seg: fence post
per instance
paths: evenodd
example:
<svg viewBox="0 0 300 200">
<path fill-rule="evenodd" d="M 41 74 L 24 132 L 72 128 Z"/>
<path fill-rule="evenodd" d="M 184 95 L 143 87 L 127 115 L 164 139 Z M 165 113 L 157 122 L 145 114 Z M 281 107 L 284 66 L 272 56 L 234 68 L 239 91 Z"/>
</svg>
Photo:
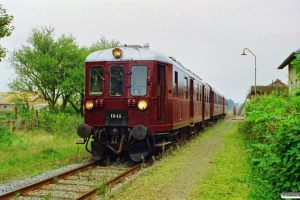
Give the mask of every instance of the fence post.
<svg viewBox="0 0 300 200">
<path fill-rule="evenodd" d="M 14 119 L 17 120 L 18 111 L 18 107 L 15 107 L 14 112 Z"/>
<path fill-rule="evenodd" d="M 36 124 L 40 125 L 39 124 L 38 115 L 38 110 L 35 110 L 35 118 Z"/>
</svg>

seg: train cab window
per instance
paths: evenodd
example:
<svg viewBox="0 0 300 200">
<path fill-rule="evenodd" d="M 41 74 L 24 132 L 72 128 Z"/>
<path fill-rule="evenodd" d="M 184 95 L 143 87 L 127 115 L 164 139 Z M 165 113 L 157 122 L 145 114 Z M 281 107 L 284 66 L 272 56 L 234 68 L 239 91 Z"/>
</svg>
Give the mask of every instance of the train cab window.
<svg viewBox="0 0 300 200">
<path fill-rule="evenodd" d="M 147 67 L 145 66 L 132 66 L 131 71 L 131 85 L 130 94 L 133 96 L 145 96 L 147 92 Z"/>
<path fill-rule="evenodd" d="M 188 99 L 188 80 L 185 76 L 184 89 L 184 99 Z"/>
<path fill-rule="evenodd" d="M 112 96 L 122 96 L 124 92 L 124 67 L 122 66 L 111 66 L 110 69 L 110 74 L 109 91 L 109 95 Z"/>
<path fill-rule="evenodd" d="M 90 72 L 89 92 L 89 94 L 92 96 L 101 96 L 103 93 L 104 77 L 103 79 L 104 73 L 104 68 L 102 66 L 99 66 L 95 67 L 91 67 Z"/>
</svg>

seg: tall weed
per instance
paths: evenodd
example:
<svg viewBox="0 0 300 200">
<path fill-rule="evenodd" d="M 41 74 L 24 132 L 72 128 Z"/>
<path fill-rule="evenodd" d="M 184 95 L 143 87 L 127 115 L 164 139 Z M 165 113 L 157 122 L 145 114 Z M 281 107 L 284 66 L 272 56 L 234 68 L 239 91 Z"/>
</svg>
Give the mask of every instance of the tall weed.
<svg viewBox="0 0 300 200">
<path fill-rule="evenodd" d="M 253 99 L 246 105 L 246 116 L 247 114 L 246 124 L 248 132 L 248 137 L 250 142 L 248 152 L 251 152 L 252 157 L 251 161 L 253 169 L 253 180 L 257 186 L 250 194 L 250 198 L 261 199 L 278 199 L 282 192 L 300 192 L 300 184 L 299 180 L 300 176 L 300 114 L 300 96 L 280 96 L 274 93 L 268 96 L 260 96 Z"/>
</svg>

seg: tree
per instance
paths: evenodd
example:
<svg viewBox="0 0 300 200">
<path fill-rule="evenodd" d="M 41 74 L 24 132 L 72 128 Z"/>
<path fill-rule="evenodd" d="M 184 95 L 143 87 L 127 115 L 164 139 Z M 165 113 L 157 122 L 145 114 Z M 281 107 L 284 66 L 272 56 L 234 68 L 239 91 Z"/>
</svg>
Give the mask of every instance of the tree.
<svg viewBox="0 0 300 200">
<path fill-rule="evenodd" d="M 43 27 L 32 29 L 32 32 L 27 41 L 29 45 L 23 45 L 20 49 L 13 52 L 9 60 L 12 68 L 14 68 L 17 76 L 9 86 L 13 91 L 34 92 L 47 101 L 50 108 L 53 109 L 57 107 L 59 98 L 61 98 L 60 111 L 64 111 L 69 102 L 76 112 L 83 114 L 84 77 L 84 62 L 88 54 L 94 51 L 116 46 L 120 43 L 114 40 L 110 42 L 103 37 L 98 41 L 89 47 L 79 47 L 75 41 L 75 37 L 71 35 L 67 36 L 63 34 L 59 38 L 55 39 L 54 34 L 55 29 L 50 27 Z"/>
<path fill-rule="evenodd" d="M 234 105 L 234 101 L 232 99 L 228 99 L 228 109 L 232 109 Z"/>
<path fill-rule="evenodd" d="M 14 68 L 17 75 L 16 79 L 8 86 L 14 91 L 34 92 L 39 95 L 48 102 L 49 107 L 54 108 L 57 104 L 58 99 L 62 96 L 63 100 L 61 110 L 64 110 L 69 98 L 77 92 L 75 87 L 66 88 L 65 86 L 70 82 L 76 83 L 78 80 L 78 66 L 81 60 L 80 50 L 78 46 L 75 42 L 75 38 L 71 35 L 67 36 L 62 34 L 58 39 L 54 39 L 54 28 L 48 27 L 38 28 L 32 29 L 32 32 L 27 41 L 30 45 L 22 45 L 21 49 L 14 51 L 9 60 L 12 68 Z"/>
<path fill-rule="evenodd" d="M 300 51 L 298 50 L 296 54 L 295 52 L 295 59 L 291 62 L 292 66 L 296 69 L 296 73 L 298 74 L 298 81 L 300 77 Z"/>
<path fill-rule="evenodd" d="M 10 23 L 12 23 L 14 17 L 6 13 L 6 9 L 3 9 L 1 3 L 0 6 L 0 38 L 6 37 L 11 35 L 12 31 L 14 30 L 14 26 L 9 26 Z M 2 60 L 6 55 L 7 50 L 0 45 L 0 63 Z"/>
<path fill-rule="evenodd" d="M 296 94 L 296 95 L 300 96 L 299 84 L 300 76 L 300 50 L 298 50 L 295 54 L 295 59 L 291 62 L 292 66 L 296 69 L 296 73 L 298 77 L 298 82 L 297 86 L 298 88 Z"/>
</svg>

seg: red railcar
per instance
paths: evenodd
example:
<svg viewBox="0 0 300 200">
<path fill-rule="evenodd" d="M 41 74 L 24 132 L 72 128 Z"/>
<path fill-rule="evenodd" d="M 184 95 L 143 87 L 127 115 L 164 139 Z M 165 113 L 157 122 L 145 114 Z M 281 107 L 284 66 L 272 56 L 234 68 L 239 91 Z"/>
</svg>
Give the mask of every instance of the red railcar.
<svg viewBox="0 0 300 200">
<path fill-rule="evenodd" d="M 211 101 L 212 90 L 210 86 L 202 81 L 202 79 L 173 58 L 149 49 L 148 45 L 143 46 L 133 45 L 125 45 L 122 47 L 98 51 L 91 54 L 87 57 L 85 67 L 85 96 L 84 103 L 85 107 L 84 124 L 80 125 L 77 130 L 78 135 L 85 139 L 77 144 L 85 144 L 87 149 L 92 155 L 95 160 L 108 156 L 124 152 L 128 152 L 132 160 L 139 162 L 150 153 L 166 145 L 171 144 L 177 140 L 199 131 L 211 117 Z M 220 114 L 225 114 L 224 109 L 220 108 Z M 222 102 L 224 107 L 225 98 L 218 93 L 223 98 Z"/>
<path fill-rule="evenodd" d="M 228 108 L 228 103 L 224 96 L 212 87 L 209 84 L 210 90 L 210 119 L 213 121 L 215 121 L 225 116 L 227 114 L 225 114 Z"/>
</svg>

